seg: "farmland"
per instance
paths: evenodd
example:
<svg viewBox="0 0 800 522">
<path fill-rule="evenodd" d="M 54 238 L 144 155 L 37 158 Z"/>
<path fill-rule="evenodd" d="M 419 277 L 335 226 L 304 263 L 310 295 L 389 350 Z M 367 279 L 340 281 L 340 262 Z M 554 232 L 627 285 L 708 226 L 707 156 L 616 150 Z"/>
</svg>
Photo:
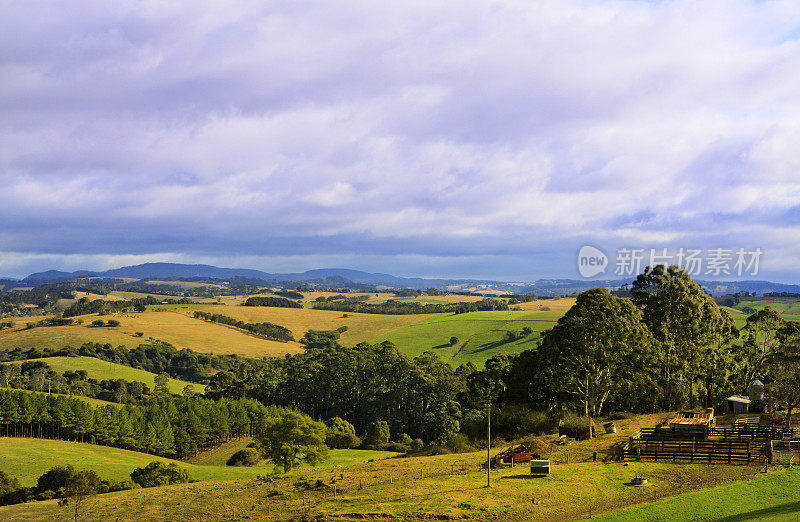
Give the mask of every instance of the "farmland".
<svg viewBox="0 0 800 522">
<path fill-rule="evenodd" d="M 391 341 L 409 356 L 419 355 L 429 349 L 454 366 L 470 361 L 479 366 L 487 359 L 498 353 L 516 353 L 535 347 L 541 332 L 552 327 L 563 313 L 559 311 L 485 311 L 460 314 L 440 314 L 406 327 L 372 339 L 372 342 Z M 531 327 L 533 334 L 518 340 L 506 343 L 505 336 L 508 331 L 520 331 L 525 327 Z M 458 337 L 458 342 L 452 345 L 448 342 L 452 336 Z"/>
<path fill-rule="evenodd" d="M 331 330 L 344 326 L 348 327 L 339 340 L 346 345 L 354 345 L 432 317 L 434 315 L 395 315 L 348 313 L 346 318 L 342 312 L 322 310 L 268 307 L 218 306 L 195 308 L 203 311 L 225 315 L 246 322 L 254 323 L 261 322 L 270 322 L 290 329 L 297 340 L 309 329 L 322 330 Z M 187 315 L 192 312 L 187 310 Z"/>
<path fill-rule="evenodd" d="M 255 467 L 226 466 L 222 459 L 206 462 L 188 463 L 117 448 L 88 444 L 55 440 L 20 438 L 0 438 L 0 469 L 15 476 L 24 485 L 33 485 L 38 477 L 53 466 L 70 464 L 79 469 L 86 468 L 94 469 L 103 477 L 117 481 L 126 479 L 134 468 L 147 465 L 151 461 L 175 462 L 187 470 L 194 480 L 228 480 L 248 478 L 269 474 L 272 470 L 271 462 L 267 461 Z M 320 467 L 343 466 L 372 459 L 386 458 L 396 454 L 387 452 L 352 450 L 331 450 L 331 459 Z"/>
<path fill-rule="evenodd" d="M 85 370 L 90 378 L 98 380 L 123 379 L 130 382 L 137 381 L 145 384 L 152 389 L 155 385 L 154 380 L 156 375 L 150 372 L 90 357 L 50 357 L 39 359 L 46 362 L 52 369 L 59 373 L 67 371 Z M 191 385 L 197 392 L 201 392 L 206 388 L 202 385 L 170 378 L 167 387 L 171 393 L 180 394 L 186 385 Z"/>
<path fill-rule="evenodd" d="M 299 517 L 387 518 L 392 517 L 434 518 L 452 517 L 476 519 L 543 519 L 566 520 L 596 515 L 609 510 L 642 503 L 642 510 L 652 509 L 647 502 L 720 484 L 734 483 L 754 477 L 758 467 L 697 464 L 591 462 L 592 451 L 607 450 L 637 426 L 653 422 L 653 415 L 618 422 L 623 433 L 572 444 L 568 448 L 551 449 L 547 456 L 554 462 L 553 473 L 544 479 L 531 478 L 525 466 L 491 470 L 493 488 L 485 488 L 486 470 L 479 469 L 486 452 L 478 452 L 355 463 L 342 467 L 300 468 L 266 483 L 246 478 L 258 468 L 231 470 L 218 465 L 238 445 L 234 444 L 217 454 L 204 456 L 205 464 L 185 465 L 192 475 L 210 482 L 106 494 L 97 496 L 94 516 L 127 520 L 133 518 L 228 519 L 235 513 L 258 519 L 283 519 Z M 13 519 L 42 520 L 62 513 L 56 503 L 50 501 L 0 508 L 0 516 Z M 107 475 L 118 476 L 140 462 L 131 456 L 105 452 L 109 448 L 99 448 L 100 455 L 81 454 Z M 19 462 L 0 464 L 28 470 L 40 451 L 48 451 L 46 440 L 39 449 L 0 447 L 0 454 L 6 455 L 8 448 L 26 456 Z M 648 476 L 652 487 L 638 488 L 628 485 L 635 475 Z M 309 489 L 299 488 L 294 484 L 312 484 L 321 481 L 322 486 Z M 85 446 L 72 443 L 60 443 L 79 447 L 82 453 Z M 25 471 L 29 477 L 39 471 Z M 241 480 L 218 482 L 237 477 Z"/>
<path fill-rule="evenodd" d="M 11 349 L 17 347 L 25 349 L 33 347 L 41 349 L 46 347 L 56 349 L 66 346 L 77 347 L 87 342 L 108 343 L 132 348 L 150 338 L 166 341 L 179 348 L 190 348 L 201 353 L 235 353 L 246 356 L 257 357 L 296 353 L 302 350 L 298 343 L 285 343 L 258 338 L 235 329 L 198 320 L 183 313 L 147 311 L 142 313 L 126 314 L 117 314 L 112 317 L 122 323 L 117 328 L 96 328 L 85 325 L 42 327 L 27 330 L 19 323 L 12 329 L 0 331 L 0 348 Z M 96 316 L 85 316 L 86 322 L 90 322 Z M 143 333 L 141 337 L 136 336 L 137 331 Z M 213 307 L 217 310 L 224 307 Z"/>
</svg>

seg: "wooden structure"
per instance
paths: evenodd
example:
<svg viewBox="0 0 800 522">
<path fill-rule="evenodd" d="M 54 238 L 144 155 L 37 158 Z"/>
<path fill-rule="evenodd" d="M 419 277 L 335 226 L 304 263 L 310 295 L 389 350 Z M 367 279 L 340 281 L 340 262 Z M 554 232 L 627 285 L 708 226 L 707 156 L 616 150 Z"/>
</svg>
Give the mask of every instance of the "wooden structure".
<svg viewBox="0 0 800 522">
<path fill-rule="evenodd" d="M 759 462 L 770 456 L 770 441 L 783 438 L 785 432 L 782 428 L 761 426 L 751 423 L 741 423 L 737 426 L 721 428 L 714 427 L 706 428 L 702 434 L 696 435 L 683 431 L 675 431 L 666 427 L 642 429 L 621 446 L 621 459 L 626 460 L 657 460 L 700 462 L 746 463 Z"/>
<path fill-rule="evenodd" d="M 709 408 L 704 412 L 681 412 L 675 417 L 668 421 L 670 431 L 681 434 L 696 436 L 707 436 L 708 429 L 716 427 L 716 421 L 713 408 Z"/>
<path fill-rule="evenodd" d="M 513 465 L 517 463 L 521 463 L 532 461 L 532 455 L 527 447 L 523 444 L 519 444 L 511 447 L 508 449 L 492 457 L 491 464 L 494 467 L 500 465 Z"/>
</svg>

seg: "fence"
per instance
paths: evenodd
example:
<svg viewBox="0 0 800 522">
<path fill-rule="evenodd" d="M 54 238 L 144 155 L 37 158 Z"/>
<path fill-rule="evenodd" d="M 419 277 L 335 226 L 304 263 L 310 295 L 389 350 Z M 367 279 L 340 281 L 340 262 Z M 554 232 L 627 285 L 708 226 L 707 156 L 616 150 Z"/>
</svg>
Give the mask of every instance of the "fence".
<svg viewBox="0 0 800 522">
<path fill-rule="evenodd" d="M 766 443 L 762 441 L 710 441 L 706 440 L 698 441 L 693 440 L 647 439 L 632 439 L 622 450 L 622 459 L 649 460 L 661 460 L 701 462 L 749 463 L 761 460 L 766 454 Z"/>
</svg>

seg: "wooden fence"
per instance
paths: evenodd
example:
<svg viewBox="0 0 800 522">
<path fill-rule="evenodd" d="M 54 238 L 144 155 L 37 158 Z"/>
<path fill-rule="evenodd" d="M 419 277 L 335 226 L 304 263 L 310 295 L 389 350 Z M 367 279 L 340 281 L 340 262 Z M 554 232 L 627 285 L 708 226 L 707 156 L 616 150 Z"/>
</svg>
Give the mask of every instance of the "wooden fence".
<svg viewBox="0 0 800 522">
<path fill-rule="evenodd" d="M 734 441 L 728 440 L 716 441 L 703 440 L 641 439 L 632 439 L 622 449 L 622 458 L 628 460 L 661 460 L 703 462 L 749 463 L 761 460 L 767 455 L 765 441 Z"/>
</svg>

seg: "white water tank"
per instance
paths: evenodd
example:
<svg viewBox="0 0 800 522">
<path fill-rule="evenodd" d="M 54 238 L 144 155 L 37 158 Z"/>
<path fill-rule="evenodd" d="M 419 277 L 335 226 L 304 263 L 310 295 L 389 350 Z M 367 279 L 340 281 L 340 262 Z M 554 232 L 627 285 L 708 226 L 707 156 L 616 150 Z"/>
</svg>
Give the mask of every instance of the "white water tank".
<svg viewBox="0 0 800 522">
<path fill-rule="evenodd" d="M 752 401 L 764 401 L 764 384 L 760 380 L 756 379 L 749 385 L 748 393 L 749 391 L 749 399 Z"/>
</svg>

